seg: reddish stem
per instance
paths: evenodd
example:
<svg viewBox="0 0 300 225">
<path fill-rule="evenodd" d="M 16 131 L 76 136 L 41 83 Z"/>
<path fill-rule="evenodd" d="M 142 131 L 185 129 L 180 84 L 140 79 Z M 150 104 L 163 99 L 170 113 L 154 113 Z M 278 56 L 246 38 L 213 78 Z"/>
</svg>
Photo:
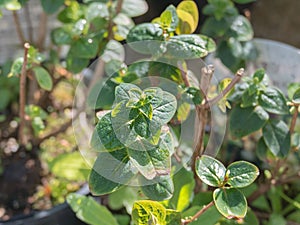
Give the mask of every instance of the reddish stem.
<svg viewBox="0 0 300 225">
<path fill-rule="evenodd" d="M 27 54 L 28 54 L 28 50 L 30 47 L 29 43 L 25 43 L 24 46 L 24 58 L 21 72 L 20 79 L 20 90 L 19 103 L 20 107 L 19 112 L 20 121 L 18 137 L 21 145 L 25 145 L 25 134 L 24 132 L 26 120 L 25 122 L 25 115 L 26 95 L 26 75 L 27 73 L 26 68 L 28 59 Z"/>
</svg>

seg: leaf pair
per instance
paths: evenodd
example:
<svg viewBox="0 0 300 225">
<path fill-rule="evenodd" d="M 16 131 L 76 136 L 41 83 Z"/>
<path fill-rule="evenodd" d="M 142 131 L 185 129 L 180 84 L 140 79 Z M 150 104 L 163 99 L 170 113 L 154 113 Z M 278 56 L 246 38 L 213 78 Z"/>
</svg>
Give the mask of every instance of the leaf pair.
<svg viewBox="0 0 300 225">
<path fill-rule="evenodd" d="M 248 162 L 242 161 L 238 161 L 231 164 L 226 168 L 221 162 L 209 156 L 204 155 L 200 158 L 196 160 L 196 172 L 199 178 L 206 184 L 214 187 L 218 187 L 213 194 L 214 202 L 217 208 L 221 214 L 228 218 L 242 218 L 246 215 L 247 209 L 247 202 L 245 197 L 237 188 L 245 187 L 253 183 L 259 174 L 258 168 L 254 165 Z"/>
</svg>

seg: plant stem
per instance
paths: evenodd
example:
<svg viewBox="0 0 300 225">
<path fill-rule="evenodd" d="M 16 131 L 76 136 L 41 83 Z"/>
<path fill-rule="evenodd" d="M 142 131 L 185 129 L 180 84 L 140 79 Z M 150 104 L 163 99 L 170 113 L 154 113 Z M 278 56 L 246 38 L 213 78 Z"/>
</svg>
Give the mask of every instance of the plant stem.
<svg viewBox="0 0 300 225">
<path fill-rule="evenodd" d="M 296 123 L 298 117 L 299 111 L 299 104 L 294 104 L 295 110 L 293 114 L 293 115 L 290 127 L 290 134 L 293 134 L 295 129 Z"/>
<path fill-rule="evenodd" d="M 21 26 L 20 21 L 18 15 L 16 11 L 12 11 L 13 16 L 16 29 L 19 39 L 19 40 L 22 45 L 26 42 L 25 39 Z"/>
<path fill-rule="evenodd" d="M 123 0 L 118 0 L 116 8 L 116 14 L 119 14 L 121 12 L 123 3 Z"/>
<path fill-rule="evenodd" d="M 205 212 L 211 207 L 214 205 L 214 201 L 212 201 L 207 205 L 206 205 L 200 210 L 190 219 L 182 221 L 182 225 L 185 225 L 190 223 L 194 221 L 195 220 Z"/>
<path fill-rule="evenodd" d="M 44 44 L 46 36 L 47 31 L 47 27 L 48 17 L 46 13 L 44 12 L 42 12 L 40 16 L 40 21 L 38 29 L 39 29 L 38 31 L 38 35 L 37 46 L 40 51 L 42 51 L 44 48 Z"/>
<path fill-rule="evenodd" d="M 230 92 L 235 85 L 237 83 L 238 83 L 244 74 L 244 69 L 242 68 L 240 68 L 235 75 L 235 76 L 229 84 L 219 95 L 212 99 L 207 102 L 206 106 L 209 107 L 209 105 L 212 105 L 217 103 L 218 102 L 225 96 Z"/>
<path fill-rule="evenodd" d="M 209 108 L 203 107 L 207 102 L 207 95 L 212 76 L 213 76 L 214 70 L 213 66 L 209 65 L 208 67 L 204 67 L 201 72 L 200 90 L 201 90 L 203 95 L 205 99 L 204 103 L 200 105 L 196 105 L 196 114 L 195 125 L 196 123 L 195 129 L 194 150 L 192 158 L 192 168 L 195 175 L 195 165 L 196 159 L 202 155 L 204 150 L 204 141 L 205 127 L 206 127 Z"/>
<path fill-rule="evenodd" d="M 26 95 L 26 70 L 28 58 L 27 56 L 28 52 L 28 50 L 30 47 L 29 43 L 25 43 L 24 46 L 24 58 L 23 62 L 22 67 L 20 78 L 20 85 L 19 104 L 19 108 L 20 106 L 19 113 L 20 120 L 18 136 L 19 142 L 22 145 L 24 145 L 26 141 L 25 139 L 25 135 L 24 130 L 26 121 L 25 119 L 25 115 Z"/>
<path fill-rule="evenodd" d="M 27 29 L 29 40 L 32 44 L 34 42 L 33 37 L 33 29 L 32 22 L 30 16 L 30 9 L 28 5 L 29 4 L 25 4 L 24 8 L 25 10 L 25 17 L 27 25 Z"/>
</svg>

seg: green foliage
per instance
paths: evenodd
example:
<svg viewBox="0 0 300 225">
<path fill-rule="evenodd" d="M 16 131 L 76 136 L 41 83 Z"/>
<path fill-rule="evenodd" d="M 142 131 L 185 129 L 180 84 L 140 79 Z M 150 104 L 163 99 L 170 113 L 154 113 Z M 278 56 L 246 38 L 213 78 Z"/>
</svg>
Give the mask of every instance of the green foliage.
<svg viewBox="0 0 300 225">
<path fill-rule="evenodd" d="M 136 201 L 133 207 L 132 216 L 133 224 L 136 225 L 161 224 L 162 225 L 177 225 L 181 223 L 181 218 L 180 213 L 174 210 L 167 209 L 157 202 L 147 200 L 144 200 L 140 201 Z"/>
<path fill-rule="evenodd" d="M 51 91 L 53 84 L 52 79 L 48 71 L 41 67 L 33 67 L 32 71 L 33 70 L 38 83 L 41 88 L 48 91 Z"/>
<path fill-rule="evenodd" d="M 70 180 L 78 180 L 83 181 L 87 180 L 88 175 L 89 171 L 89 168 L 81 154 L 78 152 L 75 152 L 71 153 L 67 153 L 59 155 L 59 156 L 49 163 L 49 166 L 50 170 L 55 176 L 63 178 Z"/>
<path fill-rule="evenodd" d="M 1 112 L 7 108 L 11 103 L 17 100 L 17 97 L 19 93 L 18 82 L 19 84 L 19 78 L 17 77 L 8 77 L 9 71 L 10 73 L 10 68 L 12 64 L 12 62 L 7 62 L 1 67 L 0 68 L 0 94 L 1 98 L 0 105 L 0 112 Z"/>
<path fill-rule="evenodd" d="M 231 219 L 232 218 L 244 218 L 247 212 L 247 202 L 245 197 L 239 190 L 232 188 L 219 188 L 215 190 L 213 195 L 215 204 L 218 210 L 221 214 L 227 218 Z"/>
<path fill-rule="evenodd" d="M 239 14 L 233 2 L 236 2 L 242 4 L 247 3 L 253 0 L 238 0 L 234 1 L 230 0 L 209 0 L 208 2 L 209 4 L 204 7 L 202 12 L 210 17 L 203 23 L 202 31 L 204 34 L 219 40 L 216 52 L 216 56 L 220 58 L 223 64 L 229 68 L 230 70 L 234 72 L 240 68 L 245 66 L 245 62 L 252 59 L 256 57 L 257 53 L 255 48 L 251 42 L 251 40 L 253 37 L 253 30 L 249 20 L 245 17 Z"/>
<path fill-rule="evenodd" d="M 31 125 L 33 129 L 35 136 L 38 136 L 40 132 L 44 130 L 46 126 L 45 125 L 44 121 L 45 121 L 48 115 L 43 109 L 38 106 L 34 105 L 27 105 L 25 109 L 26 114 L 27 114 L 31 121 Z"/>
<path fill-rule="evenodd" d="M 73 193 L 68 195 L 67 200 L 68 203 L 76 214 L 77 217 L 83 221 L 89 224 L 93 225 L 97 225 L 101 224 L 106 225 L 118 225 L 118 223 L 116 220 L 107 208 L 98 204 L 92 197 L 88 197 Z"/>
<path fill-rule="evenodd" d="M 198 176 L 202 181 L 208 185 L 218 187 L 213 194 L 213 199 L 217 209 L 221 214 L 227 218 L 244 218 L 247 212 L 247 202 L 245 197 L 243 193 L 238 190 L 237 188 L 245 187 L 253 183 L 259 174 L 258 168 L 254 165 L 248 162 L 242 161 L 238 161 L 231 164 L 226 168 L 222 163 L 215 159 L 209 156 L 204 155 L 196 161 L 196 172 Z"/>
<path fill-rule="evenodd" d="M 55 13 L 64 3 L 64 0 L 50 0 L 44 1 L 46 0 L 40 0 L 44 11 L 49 14 Z"/>
<path fill-rule="evenodd" d="M 102 117 L 97 124 L 96 129 L 100 142 L 103 146 L 103 152 L 99 154 L 90 175 L 90 183 L 91 191 L 95 194 L 104 194 L 114 191 L 130 181 L 138 171 L 142 176 L 138 181 L 143 185 L 142 190 L 148 197 L 160 200 L 170 198 L 173 191 L 173 185 L 170 179 L 161 175 L 170 173 L 170 157 L 173 153 L 172 137 L 167 128 L 161 129 L 174 115 L 176 108 L 176 100 L 174 96 L 158 88 L 148 88 L 143 91 L 133 84 L 122 83 L 116 89 L 116 94 L 114 107 L 111 112 Z M 114 173 L 110 174 L 105 174 L 106 178 L 99 173 L 105 168 Z M 153 183 L 147 184 L 147 179 L 152 180 Z M 121 184 L 113 181 L 120 181 L 121 178 Z"/>
<path fill-rule="evenodd" d="M 146 224 L 179 225 L 183 224 L 230 225 L 241 223 L 255 225 L 259 223 L 254 213 L 248 208 L 246 199 L 259 189 L 258 184 L 253 184 L 259 173 L 258 167 L 243 160 L 229 164 L 226 169 L 224 164 L 212 157 L 203 155 L 196 160 L 196 166 L 180 162 L 183 157 L 191 157 L 186 149 L 193 144 L 180 139 L 181 125 L 199 110 L 205 109 L 210 100 L 217 96 L 212 90 L 206 97 L 200 89 L 198 80 L 189 67 L 189 60 L 198 59 L 216 51 L 216 56 L 234 72 L 257 54 L 251 40 L 254 34 L 251 25 L 246 17 L 239 15 L 234 3 L 243 4 L 254 0 L 208 0 L 208 4 L 203 8 L 203 14 L 208 16 L 202 28 L 203 34 L 194 34 L 199 22 L 199 12 L 195 1 L 187 0 L 180 2 L 177 7 L 170 5 L 161 14 L 150 23 L 145 23 L 135 26 L 132 17 L 139 16 L 147 11 L 146 1 L 142 0 L 107 1 L 103 0 L 66 1 L 60 0 L 41 1 L 41 5 L 47 14 L 57 13 L 57 18 L 62 24 L 51 32 L 52 47 L 50 54 L 43 55 L 35 48 L 31 46 L 28 51 L 27 76 L 36 80 L 43 92 L 54 90 L 57 80 L 69 77 L 70 73 L 79 73 L 98 57 L 104 63 L 105 79 L 89 89 L 88 104 L 97 115 L 95 128 L 92 135 L 91 148 L 96 156 L 92 169 L 89 170 L 79 153 L 62 154 L 49 163 L 49 168 L 52 174 L 63 179 L 62 184 L 51 186 L 53 190 L 52 196 L 57 194 L 73 180 L 85 181 L 87 177 L 92 195 L 101 195 L 108 194 L 108 203 L 109 209 L 124 213 L 124 207 L 132 219 L 131 224 Z M 231 108 L 229 123 L 230 137 L 244 139 L 229 141 L 228 146 L 234 145 L 233 151 L 243 158 L 245 151 L 240 149 L 242 144 L 250 140 L 258 140 L 254 152 L 263 163 L 266 181 L 271 190 L 250 204 L 257 209 L 272 213 L 267 224 L 286 223 L 285 218 L 298 221 L 299 199 L 291 199 L 278 184 L 288 182 L 292 166 L 285 165 L 292 148 L 295 160 L 299 160 L 299 131 L 292 133 L 287 124 L 289 113 L 295 113 L 300 103 L 300 85 L 296 83 L 291 84 L 288 89 L 289 103 L 282 91 L 268 84 L 268 78 L 264 70 L 260 69 L 251 76 L 245 78 L 232 90 L 221 97 L 218 106 L 225 113 L 226 107 Z M 72 194 L 66 199 L 78 217 L 88 224 L 130 224 L 128 214 L 111 214 L 106 207 L 100 205 L 90 197 Z M 14 99 L 9 89 L 17 86 L 24 59 L 20 56 L 11 65 L 10 72 L 2 68 L 0 80 L 0 110 L 5 109 Z M 48 114 L 40 106 L 28 105 L 26 109 L 26 116 L 30 121 L 36 138 L 45 130 Z M 132 49 L 140 53 L 148 54 L 150 58 L 125 65 L 125 50 L 120 42 L 125 40 Z M 5 0 L 0 3 L 0 7 L 16 11 L 27 1 Z M 194 195 L 194 189 L 197 184 L 191 169 L 195 166 L 195 172 L 204 184 L 201 188 L 206 191 Z M 227 78 L 218 83 L 215 89 L 221 94 L 233 79 Z M 60 63 L 61 56 L 57 50 L 63 47 L 68 51 Z M 147 78 L 154 87 L 144 88 L 143 78 Z M 254 160 L 253 150 L 246 153 Z M 227 159 L 233 155 L 229 152 L 223 156 Z M 293 193 L 299 191 L 298 187 L 293 187 Z M 218 40 L 217 45 L 210 36 Z M 205 144 L 208 137 L 204 134 Z M 12 78 L 6 78 L 8 72 Z M 205 127 L 212 130 L 210 126 Z"/>
</svg>

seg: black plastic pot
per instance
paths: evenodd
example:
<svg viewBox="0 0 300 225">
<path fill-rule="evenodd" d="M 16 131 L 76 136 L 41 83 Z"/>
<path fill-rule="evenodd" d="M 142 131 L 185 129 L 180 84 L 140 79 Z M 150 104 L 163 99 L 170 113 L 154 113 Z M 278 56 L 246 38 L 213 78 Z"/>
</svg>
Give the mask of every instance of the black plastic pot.
<svg viewBox="0 0 300 225">
<path fill-rule="evenodd" d="M 75 214 L 71 209 L 67 203 L 66 202 L 64 203 L 56 206 L 49 210 L 35 212 L 29 215 L 23 216 L 16 216 L 7 221 L 0 221 L 0 225 L 84 225 L 87 223 L 82 222 L 78 219 L 77 219 Z M 86 195 L 90 192 L 87 185 L 86 185 L 80 189 L 77 193 L 81 194 Z"/>
</svg>

